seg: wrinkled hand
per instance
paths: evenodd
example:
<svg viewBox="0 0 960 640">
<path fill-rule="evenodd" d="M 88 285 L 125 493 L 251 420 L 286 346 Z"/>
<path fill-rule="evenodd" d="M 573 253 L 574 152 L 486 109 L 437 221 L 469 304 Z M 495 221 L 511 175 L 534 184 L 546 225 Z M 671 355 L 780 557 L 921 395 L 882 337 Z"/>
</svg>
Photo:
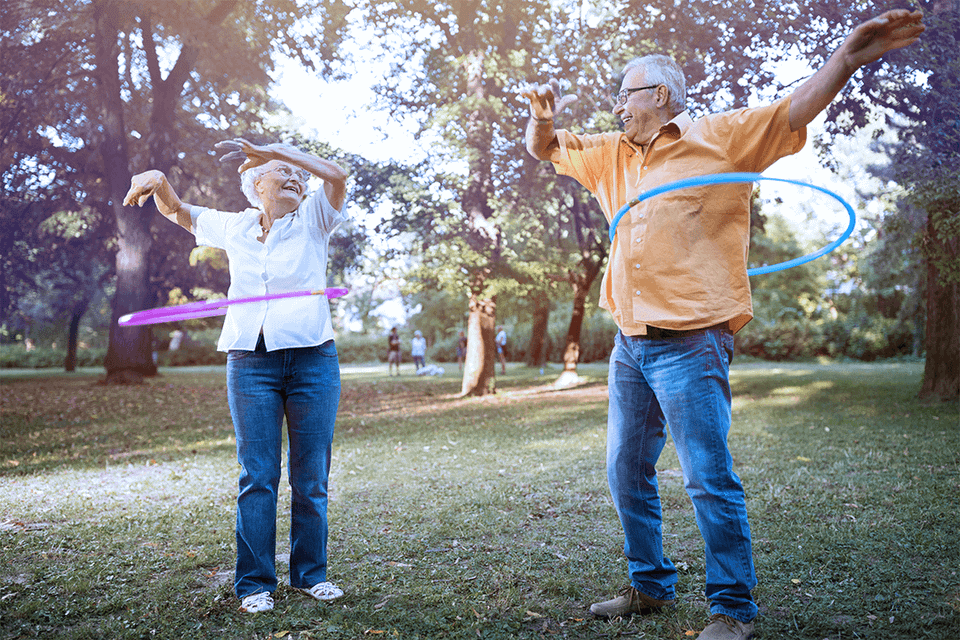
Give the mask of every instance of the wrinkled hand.
<svg viewBox="0 0 960 640">
<path fill-rule="evenodd" d="M 561 95 L 559 80 L 553 78 L 548 85 L 541 85 L 529 91 L 523 92 L 520 96 L 529 100 L 531 117 L 538 119 L 550 119 L 577 100 L 578 96 L 574 94 L 569 94 L 557 100 L 556 97 Z"/>
<path fill-rule="evenodd" d="M 856 27 L 844 43 L 844 47 L 847 51 L 847 62 L 853 70 L 875 61 L 889 51 L 905 47 L 914 43 L 925 29 L 921 21 L 923 16 L 922 11 L 891 10 Z"/>
<path fill-rule="evenodd" d="M 132 176 L 131 180 L 131 186 L 124 198 L 123 206 L 132 206 L 135 204 L 142 207 L 146 200 L 156 192 L 163 183 L 165 177 L 163 173 L 157 170 L 152 170 Z"/>
<path fill-rule="evenodd" d="M 248 141 L 242 138 L 237 138 L 232 140 L 222 141 L 215 144 L 215 148 L 219 149 L 227 152 L 219 158 L 221 162 L 230 162 L 241 158 L 243 161 L 237 171 L 241 173 L 251 168 L 265 164 L 274 158 L 269 155 L 271 145 L 262 146 L 254 145 Z"/>
</svg>

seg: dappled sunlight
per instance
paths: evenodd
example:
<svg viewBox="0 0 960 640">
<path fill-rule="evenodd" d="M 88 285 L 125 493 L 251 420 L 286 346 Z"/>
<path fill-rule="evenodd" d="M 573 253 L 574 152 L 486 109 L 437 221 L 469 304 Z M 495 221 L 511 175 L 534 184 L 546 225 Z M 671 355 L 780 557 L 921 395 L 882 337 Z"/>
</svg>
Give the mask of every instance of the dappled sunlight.
<svg viewBox="0 0 960 640">
<path fill-rule="evenodd" d="M 78 469 L 67 467 L 57 470 L 48 470 L 41 474 L 7 477 L 0 486 L 0 517 L 10 527 L 16 527 L 15 523 L 46 522 L 61 523 L 67 520 L 97 520 L 116 516 L 146 518 L 157 517 L 164 511 L 180 511 L 195 504 L 204 505 L 222 501 L 225 509 L 233 509 L 232 502 L 236 487 L 236 464 L 224 459 L 223 455 L 201 455 L 169 462 L 152 461 L 109 465 L 96 469 Z"/>
</svg>

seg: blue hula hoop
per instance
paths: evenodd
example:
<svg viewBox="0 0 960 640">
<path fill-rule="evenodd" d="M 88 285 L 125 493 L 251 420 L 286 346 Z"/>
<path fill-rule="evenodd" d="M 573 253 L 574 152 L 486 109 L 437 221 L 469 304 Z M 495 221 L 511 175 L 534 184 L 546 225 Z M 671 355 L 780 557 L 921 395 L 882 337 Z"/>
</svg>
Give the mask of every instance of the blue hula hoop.
<svg viewBox="0 0 960 640">
<path fill-rule="evenodd" d="M 732 183 L 741 183 L 765 180 L 786 183 L 811 188 L 831 196 L 843 205 L 849 216 L 848 226 L 839 238 L 818 250 L 804 256 L 775 264 L 747 269 L 747 276 L 762 275 L 795 267 L 816 259 L 834 250 L 849 238 L 855 228 L 856 218 L 854 208 L 835 192 L 820 186 L 804 182 L 783 178 L 767 177 L 754 173 L 722 173 L 681 179 L 654 188 L 641 194 L 623 206 L 614 217 L 610 225 L 609 238 L 613 241 L 619 221 L 632 207 L 646 200 L 667 192 L 697 186 Z"/>
</svg>

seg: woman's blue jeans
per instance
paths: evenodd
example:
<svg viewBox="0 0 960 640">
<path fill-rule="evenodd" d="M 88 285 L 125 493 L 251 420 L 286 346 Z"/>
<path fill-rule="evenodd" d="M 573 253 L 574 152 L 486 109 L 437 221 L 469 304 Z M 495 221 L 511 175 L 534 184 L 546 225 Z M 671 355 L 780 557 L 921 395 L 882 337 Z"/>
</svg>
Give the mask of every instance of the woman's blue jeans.
<svg viewBox="0 0 960 640">
<path fill-rule="evenodd" d="M 241 598 L 260 592 L 274 592 L 277 585 L 275 565 L 276 541 L 276 513 L 281 469 L 282 423 L 286 415 L 289 445 L 288 456 L 288 476 L 292 493 L 290 567 L 290 585 L 296 588 L 308 588 L 326 580 L 327 554 L 327 491 L 334 426 L 340 395 L 340 376 L 337 352 L 333 340 L 315 347 L 293 348 L 266 352 L 262 336 L 255 351 L 229 351 L 227 365 L 227 385 L 229 405 L 235 429 L 240 472 L 236 524 L 237 558 L 235 581 L 236 595 Z"/>
<path fill-rule="evenodd" d="M 709 329 L 680 337 L 657 339 L 618 333 L 610 360 L 607 465 L 609 488 L 625 533 L 625 552 L 632 587 L 656 599 L 674 599 L 677 574 L 675 566 L 663 553 L 661 504 L 655 467 L 666 442 L 667 424 L 675 445 L 687 492 L 692 501 L 696 520 L 705 542 L 706 596 L 711 601 L 711 613 L 722 613 L 747 623 L 758 615 L 751 594 L 756 582 L 743 488 L 733 469 L 727 441 L 731 420 L 731 397 L 728 372 L 733 350 L 733 336 L 726 330 Z"/>
</svg>

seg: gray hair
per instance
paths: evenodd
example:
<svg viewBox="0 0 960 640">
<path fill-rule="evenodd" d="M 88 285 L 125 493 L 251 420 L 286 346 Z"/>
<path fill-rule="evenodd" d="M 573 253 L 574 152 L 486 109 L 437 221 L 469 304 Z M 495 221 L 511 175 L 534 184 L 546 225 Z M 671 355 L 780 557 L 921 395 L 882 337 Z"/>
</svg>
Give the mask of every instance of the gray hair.
<svg viewBox="0 0 960 640">
<path fill-rule="evenodd" d="M 241 175 L 241 190 L 253 207 L 262 210 L 263 205 L 255 186 L 258 179 L 268 171 L 269 162 L 264 164 L 253 167 L 244 171 Z"/>
<path fill-rule="evenodd" d="M 262 210 L 262 201 L 256 190 L 256 183 L 258 179 L 268 171 L 268 166 L 273 160 L 248 169 L 241 174 L 241 190 L 248 200 L 254 207 Z M 288 162 L 300 175 L 301 180 L 305 183 L 309 179 L 310 173 Z M 288 143 L 279 143 L 279 145 L 286 148 L 297 152 L 298 148 Z"/>
<path fill-rule="evenodd" d="M 636 58 L 627 63 L 622 71 L 624 75 L 633 68 L 640 67 L 645 71 L 645 81 L 649 83 L 662 84 L 668 88 L 670 96 L 668 106 L 674 116 L 685 110 L 686 94 L 685 77 L 682 70 L 676 62 L 668 56 L 657 54 L 653 54 Z"/>
</svg>

